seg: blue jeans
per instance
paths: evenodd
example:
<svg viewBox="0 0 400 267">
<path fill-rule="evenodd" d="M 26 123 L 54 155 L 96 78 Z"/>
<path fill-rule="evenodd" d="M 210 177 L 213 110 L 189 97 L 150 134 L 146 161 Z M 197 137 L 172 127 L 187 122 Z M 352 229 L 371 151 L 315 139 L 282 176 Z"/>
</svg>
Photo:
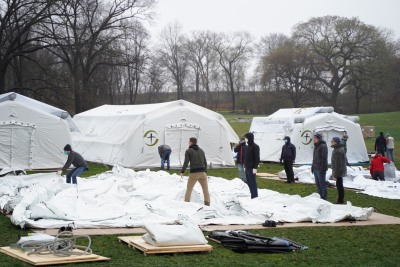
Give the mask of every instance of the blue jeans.
<svg viewBox="0 0 400 267">
<path fill-rule="evenodd" d="M 165 162 L 167 159 L 167 170 L 171 169 L 170 168 L 170 158 L 171 150 L 167 149 L 169 150 L 165 150 L 161 155 L 161 170 L 164 170 L 165 166 Z"/>
<path fill-rule="evenodd" d="M 246 174 L 247 183 L 249 187 L 252 199 L 258 197 L 258 192 L 256 180 L 256 176 L 257 175 L 253 174 L 253 170 L 250 168 L 246 168 L 245 172 Z"/>
<path fill-rule="evenodd" d="M 85 167 L 77 167 L 73 169 L 66 175 L 66 181 L 67 183 L 71 183 L 71 179 L 72 177 L 72 182 L 73 184 L 77 184 L 77 179 L 76 177 L 81 175 L 81 174 L 87 170 L 87 168 Z"/>
<path fill-rule="evenodd" d="M 316 186 L 319 194 L 322 199 L 327 200 L 327 187 L 325 178 L 326 176 L 326 171 L 324 171 L 314 170 L 314 174 Z"/>
<path fill-rule="evenodd" d="M 237 164 L 238 166 L 239 177 L 243 182 L 247 183 L 246 175 L 245 172 L 245 168 L 244 163 L 239 163 Z"/>
<path fill-rule="evenodd" d="M 394 149 L 387 149 L 387 156 L 390 160 L 394 162 Z"/>
</svg>

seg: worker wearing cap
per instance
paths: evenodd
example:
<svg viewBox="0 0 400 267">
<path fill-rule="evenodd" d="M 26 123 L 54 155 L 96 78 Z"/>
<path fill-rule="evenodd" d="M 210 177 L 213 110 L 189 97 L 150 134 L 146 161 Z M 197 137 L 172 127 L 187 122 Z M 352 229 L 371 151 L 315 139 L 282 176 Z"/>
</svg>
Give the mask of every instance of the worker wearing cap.
<svg viewBox="0 0 400 267">
<path fill-rule="evenodd" d="M 88 167 L 86 162 L 80 154 L 72 150 L 71 146 L 68 143 L 64 148 L 64 154 L 69 156 L 68 157 L 67 161 L 65 164 L 59 172 L 65 171 L 65 170 L 69 168 L 71 164 L 74 165 L 75 168 L 70 171 L 66 176 L 66 181 L 67 183 L 71 183 L 71 179 L 73 184 L 77 184 L 77 177 L 87 170 L 88 170 Z"/>
</svg>

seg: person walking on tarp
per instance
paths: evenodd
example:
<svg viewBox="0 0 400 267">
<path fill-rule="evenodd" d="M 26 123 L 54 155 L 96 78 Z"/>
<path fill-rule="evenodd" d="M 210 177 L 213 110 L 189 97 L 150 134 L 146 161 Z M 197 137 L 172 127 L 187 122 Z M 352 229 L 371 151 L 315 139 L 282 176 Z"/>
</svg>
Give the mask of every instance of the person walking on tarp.
<svg viewBox="0 0 400 267">
<path fill-rule="evenodd" d="M 245 136 L 248 147 L 246 152 L 245 163 L 245 171 L 246 175 L 247 183 L 249 187 L 252 199 L 258 197 L 258 192 L 256 180 L 256 176 L 258 165 L 260 161 L 260 149 L 258 145 L 254 143 L 254 137 L 253 133 L 246 133 Z"/>
<path fill-rule="evenodd" d="M 379 153 L 375 155 L 371 161 L 370 166 L 370 173 L 372 177 L 372 179 L 377 180 L 385 181 L 384 170 L 384 163 L 390 163 L 390 160 L 384 156 L 383 156 Z"/>
<path fill-rule="evenodd" d="M 245 173 L 245 162 L 247 147 L 244 137 L 241 137 L 238 145 L 234 148 L 234 152 L 238 153 L 237 154 L 236 159 L 237 159 L 237 163 L 239 175 L 239 177 L 243 182 L 247 183 L 247 181 Z"/>
<path fill-rule="evenodd" d="M 282 150 L 280 158 L 281 165 L 283 160 L 283 163 L 287 179 L 287 183 L 295 183 L 293 168 L 293 163 L 295 162 L 296 154 L 296 148 L 291 142 L 291 140 L 289 136 L 285 136 L 283 139 L 285 143 L 282 147 Z"/>
<path fill-rule="evenodd" d="M 184 163 L 182 167 L 181 174 L 182 179 L 184 174 L 184 173 L 189 163 L 190 163 L 190 172 L 185 195 L 185 201 L 190 203 L 191 194 L 194 187 L 197 181 L 199 182 L 202 188 L 204 197 L 204 203 L 206 206 L 210 206 L 210 197 L 208 189 L 207 163 L 204 151 L 197 145 L 197 139 L 193 137 L 189 138 L 189 148 L 186 150 Z"/>
<path fill-rule="evenodd" d="M 383 132 L 380 132 L 380 135 L 376 138 L 375 142 L 375 146 L 374 146 L 376 153 L 381 155 L 384 156 L 387 149 L 386 137 L 385 139 Z"/>
<path fill-rule="evenodd" d="M 328 151 L 326 143 L 323 139 L 322 134 L 316 133 L 313 138 L 314 147 L 312 164 L 311 171 L 314 175 L 316 186 L 319 194 L 322 199 L 327 200 L 327 193 L 326 176 L 326 172 L 328 168 L 328 161 L 327 159 L 328 155 Z"/>
<path fill-rule="evenodd" d="M 165 161 L 167 161 L 167 170 L 171 169 L 170 168 L 170 156 L 172 151 L 170 146 L 163 144 L 165 145 L 160 145 L 158 148 L 158 152 L 160 156 L 161 160 L 161 170 L 164 170 L 165 166 Z"/>
<path fill-rule="evenodd" d="M 69 156 L 68 157 L 67 161 L 60 171 L 64 171 L 68 169 L 69 168 L 71 164 L 75 167 L 71 171 L 70 170 L 66 176 L 66 181 L 67 183 L 71 183 L 71 179 L 73 184 L 77 184 L 77 177 L 79 176 L 87 170 L 88 170 L 88 167 L 86 162 L 80 154 L 72 150 L 71 146 L 68 143 L 64 148 L 64 154 Z"/>
<path fill-rule="evenodd" d="M 344 204 L 344 196 L 343 177 L 347 175 L 347 170 L 346 157 L 343 143 L 339 137 L 333 137 L 331 141 L 331 146 L 333 149 L 331 157 L 332 174 L 332 178 L 337 181 L 336 182 L 336 186 L 338 191 L 338 199 L 336 204 Z"/>
</svg>

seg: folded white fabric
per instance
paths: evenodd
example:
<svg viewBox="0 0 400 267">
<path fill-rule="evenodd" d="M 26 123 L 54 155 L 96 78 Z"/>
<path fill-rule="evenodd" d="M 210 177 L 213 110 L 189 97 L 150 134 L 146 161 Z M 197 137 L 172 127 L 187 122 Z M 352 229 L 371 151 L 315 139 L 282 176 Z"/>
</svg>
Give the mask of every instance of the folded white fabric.
<svg viewBox="0 0 400 267">
<path fill-rule="evenodd" d="M 147 232 L 142 238 L 145 242 L 154 246 L 158 246 L 162 247 L 169 246 L 199 245 L 207 244 L 208 243 L 198 225 L 186 222 L 181 225 L 173 225 L 151 224 L 146 224 L 144 227 Z"/>
</svg>

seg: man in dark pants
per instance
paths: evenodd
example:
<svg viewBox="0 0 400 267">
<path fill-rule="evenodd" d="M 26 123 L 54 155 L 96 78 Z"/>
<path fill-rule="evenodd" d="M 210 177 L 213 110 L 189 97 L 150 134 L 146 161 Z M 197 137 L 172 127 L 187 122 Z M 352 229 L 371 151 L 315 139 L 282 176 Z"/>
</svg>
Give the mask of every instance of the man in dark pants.
<svg viewBox="0 0 400 267">
<path fill-rule="evenodd" d="M 281 165 L 283 160 L 284 167 L 287 178 L 287 183 L 295 183 L 294 177 L 293 166 L 296 156 L 296 148 L 291 142 L 291 140 L 289 136 L 285 136 L 283 140 L 284 140 L 285 144 L 282 146 L 282 150 L 280 158 L 280 161 Z"/>
<path fill-rule="evenodd" d="M 161 160 L 161 170 L 164 170 L 165 166 L 165 161 L 167 161 L 167 170 L 171 169 L 170 168 L 170 155 L 172 151 L 170 146 L 163 144 L 165 145 L 160 145 L 158 148 L 158 152 L 160 156 Z"/>
<path fill-rule="evenodd" d="M 374 147 L 377 154 L 379 154 L 383 156 L 385 156 L 385 154 L 387 147 L 386 138 L 384 136 L 383 132 L 380 132 L 380 134 L 376 139 L 375 143 L 375 147 Z"/>
<path fill-rule="evenodd" d="M 328 168 L 328 161 L 327 159 L 328 155 L 328 151 L 326 143 L 323 139 L 323 135 L 316 133 L 313 138 L 314 148 L 313 154 L 313 158 L 311 170 L 314 175 L 316 186 L 319 194 L 322 199 L 327 200 L 327 195 L 326 172 Z"/>
<path fill-rule="evenodd" d="M 252 199 L 258 197 L 258 192 L 256 180 L 256 176 L 258 165 L 260 161 L 260 150 L 258 145 L 254 143 L 254 137 L 253 133 L 248 133 L 246 134 L 245 135 L 246 141 L 248 145 L 246 153 L 245 162 L 245 170 L 247 183 L 249 187 Z"/>
<path fill-rule="evenodd" d="M 83 158 L 80 154 L 72 150 L 71 146 L 68 143 L 64 148 L 64 154 L 69 156 L 68 157 L 67 161 L 61 170 L 62 171 L 64 171 L 69 168 L 71 164 L 74 165 L 75 168 L 70 171 L 66 176 L 66 181 L 67 183 L 71 183 L 71 179 L 73 184 L 77 184 L 77 177 L 79 176 L 88 169 L 87 164 Z"/>
<path fill-rule="evenodd" d="M 331 141 L 331 146 L 334 150 L 332 152 L 331 158 L 332 174 L 332 178 L 337 181 L 336 182 L 336 186 L 338 191 L 338 199 L 336 204 L 344 204 L 344 196 L 343 177 L 347 175 L 347 168 L 346 155 L 343 143 L 339 137 L 333 137 Z"/>
</svg>

